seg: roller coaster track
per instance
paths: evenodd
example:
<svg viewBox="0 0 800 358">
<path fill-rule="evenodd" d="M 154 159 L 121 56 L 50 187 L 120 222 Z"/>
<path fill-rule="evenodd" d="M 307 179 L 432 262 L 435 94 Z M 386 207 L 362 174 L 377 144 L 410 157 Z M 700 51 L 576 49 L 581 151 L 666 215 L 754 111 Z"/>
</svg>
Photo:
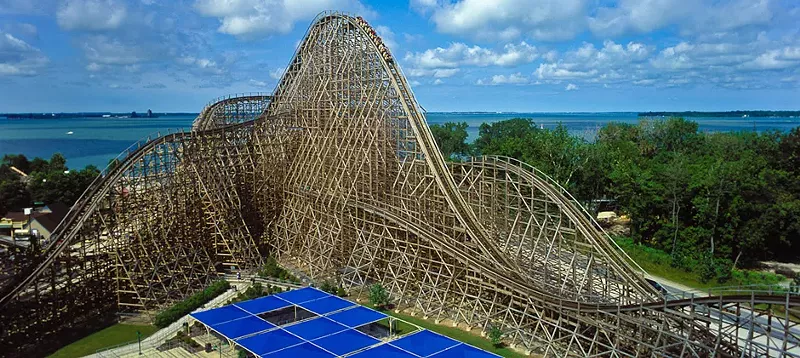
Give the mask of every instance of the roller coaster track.
<svg viewBox="0 0 800 358">
<path fill-rule="evenodd" d="M 15 248 L 0 257 L 5 272 L 0 284 L 0 351 L 16 356 L 41 355 L 108 323 L 120 314 L 149 314 L 196 291 L 231 270 L 259 268 L 267 254 L 300 269 L 316 280 L 335 279 L 355 296 L 364 296 L 368 284 L 382 281 L 399 307 L 437 321 L 468 329 L 502 327 L 509 345 L 523 351 L 552 356 L 660 357 L 665 356 L 799 356 L 800 332 L 790 315 L 797 315 L 800 301 L 796 295 L 759 293 L 667 299 L 643 279 L 643 270 L 618 247 L 570 194 L 545 174 L 512 158 L 484 157 L 462 162 L 445 162 L 403 73 L 373 29 L 363 19 L 339 13 L 323 13 L 311 24 L 274 93 L 223 97 L 207 105 L 194 122 L 191 132 L 170 133 L 138 143 L 125 152 L 91 184 L 53 234 L 51 242 L 38 253 Z M 780 311 L 762 309 L 765 305 L 781 307 Z"/>
</svg>

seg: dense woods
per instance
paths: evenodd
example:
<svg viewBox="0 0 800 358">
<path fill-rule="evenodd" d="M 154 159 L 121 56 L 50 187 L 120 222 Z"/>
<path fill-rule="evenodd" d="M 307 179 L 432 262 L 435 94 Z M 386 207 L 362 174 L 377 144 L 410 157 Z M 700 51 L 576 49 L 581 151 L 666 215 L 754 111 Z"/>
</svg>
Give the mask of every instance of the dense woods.
<svg viewBox="0 0 800 358">
<path fill-rule="evenodd" d="M 99 170 L 93 166 L 88 166 L 81 170 L 73 171 L 68 171 L 65 158 L 61 154 L 55 153 L 49 161 L 38 157 L 30 161 L 23 155 L 4 155 L 0 164 L 0 216 L 9 211 L 20 211 L 26 207 L 31 207 L 34 202 L 42 202 L 46 204 L 60 202 L 71 206 L 99 174 Z M 11 169 L 13 167 L 26 174 L 27 178 Z"/>
<path fill-rule="evenodd" d="M 454 160 L 467 155 L 502 155 L 520 159 L 549 174 L 589 207 L 600 199 L 616 203 L 619 212 L 631 218 L 631 236 L 634 241 L 669 253 L 672 266 L 695 272 L 704 280 L 727 281 L 733 267 L 750 267 L 762 260 L 798 261 L 800 255 L 800 127 L 788 133 L 772 132 L 750 132 L 701 133 L 697 123 L 680 118 L 641 121 L 638 125 L 607 123 L 592 142 L 569 134 L 565 126 L 541 129 L 530 119 L 517 118 L 480 126 L 478 139 L 466 146 L 466 124 L 449 123 L 431 126 L 444 155 Z"/>
</svg>

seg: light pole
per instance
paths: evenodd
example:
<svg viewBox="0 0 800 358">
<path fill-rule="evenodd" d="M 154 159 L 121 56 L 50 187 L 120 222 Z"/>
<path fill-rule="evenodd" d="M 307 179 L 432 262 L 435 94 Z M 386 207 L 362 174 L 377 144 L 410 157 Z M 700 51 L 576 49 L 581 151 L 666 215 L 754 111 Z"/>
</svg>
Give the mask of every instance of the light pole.
<svg viewBox="0 0 800 358">
<path fill-rule="evenodd" d="M 137 336 L 138 346 L 138 354 L 140 355 L 142 354 L 141 349 L 141 332 L 137 330 L 136 332 Z"/>
</svg>

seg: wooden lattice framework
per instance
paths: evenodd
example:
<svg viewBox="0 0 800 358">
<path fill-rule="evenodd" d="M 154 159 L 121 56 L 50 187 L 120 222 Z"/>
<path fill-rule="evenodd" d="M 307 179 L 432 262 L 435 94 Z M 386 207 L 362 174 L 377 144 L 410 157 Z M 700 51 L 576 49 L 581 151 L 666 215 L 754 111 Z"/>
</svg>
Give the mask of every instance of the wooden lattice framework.
<svg viewBox="0 0 800 358">
<path fill-rule="evenodd" d="M 409 308 L 429 318 L 468 328 L 502 327 L 511 345 L 547 356 L 765 356 L 798 355 L 797 324 L 788 318 L 798 312 L 799 301 L 794 295 L 758 294 L 665 300 L 566 191 L 541 172 L 509 158 L 487 157 L 449 164 L 443 159 L 404 76 L 385 46 L 366 21 L 339 13 L 323 13 L 313 22 L 273 95 L 228 96 L 204 108 L 190 132 L 169 133 L 134 145 L 115 166 L 107 168 L 78 201 L 39 256 L 15 247 L 3 253 L 0 281 L 0 352 L 21 356 L 46 352 L 114 319 L 117 314 L 151 312 L 195 292 L 226 272 L 258 268 L 268 253 L 318 279 L 335 279 L 358 296 L 370 283 L 383 282 L 401 308 Z M 761 303 L 782 306 L 782 316 L 751 308 Z"/>
</svg>

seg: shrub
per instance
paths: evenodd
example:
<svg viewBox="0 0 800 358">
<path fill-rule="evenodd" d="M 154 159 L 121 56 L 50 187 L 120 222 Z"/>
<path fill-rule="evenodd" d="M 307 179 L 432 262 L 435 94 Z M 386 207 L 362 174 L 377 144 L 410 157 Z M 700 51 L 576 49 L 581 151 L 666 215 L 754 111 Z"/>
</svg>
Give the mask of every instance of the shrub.
<svg viewBox="0 0 800 358">
<path fill-rule="evenodd" d="M 194 294 L 183 300 L 176 303 L 170 307 L 156 315 L 154 323 L 157 327 L 164 328 L 189 313 L 226 291 L 230 288 L 230 284 L 226 281 L 217 281 L 208 286 L 207 288 Z"/>
<path fill-rule="evenodd" d="M 335 294 L 337 290 L 337 286 L 331 281 L 329 280 L 325 280 L 320 286 L 320 290 L 327 292 L 331 294 Z"/>
<path fill-rule="evenodd" d="M 385 307 L 385 306 L 389 304 L 389 295 L 385 288 L 378 282 L 370 287 L 369 298 L 370 302 L 378 308 L 381 309 Z"/>
<path fill-rule="evenodd" d="M 336 291 L 336 295 L 340 297 L 344 297 L 347 296 L 347 293 L 345 289 L 341 287 L 338 287 Z"/>
<path fill-rule="evenodd" d="M 503 332 L 500 328 L 499 326 L 493 325 L 492 325 L 488 333 L 488 337 L 493 345 L 498 348 L 502 343 Z"/>
<path fill-rule="evenodd" d="M 288 272 L 284 268 L 280 267 L 276 259 L 272 256 L 268 256 L 266 260 L 265 265 L 258 271 L 258 276 L 264 278 L 276 278 L 280 280 L 283 280 L 295 282 L 299 282 L 299 280 Z"/>
</svg>

